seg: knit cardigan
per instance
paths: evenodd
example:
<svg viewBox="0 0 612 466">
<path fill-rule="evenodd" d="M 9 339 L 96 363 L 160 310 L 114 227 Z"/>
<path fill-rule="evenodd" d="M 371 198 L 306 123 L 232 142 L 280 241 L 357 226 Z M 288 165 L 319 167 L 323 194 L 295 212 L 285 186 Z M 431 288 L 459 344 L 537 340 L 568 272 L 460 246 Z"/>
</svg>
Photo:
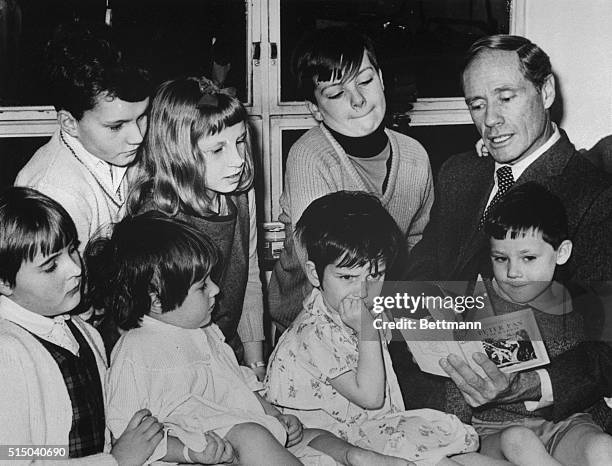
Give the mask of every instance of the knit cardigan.
<svg viewBox="0 0 612 466">
<path fill-rule="evenodd" d="M 286 165 L 284 190 L 280 198 L 281 214 L 278 219 L 286 225 L 286 235 L 285 248 L 276 264 L 270 281 L 269 292 L 270 311 L 273 319 L 287 326 L 301 309 L 303 299 L 310 294 L 311 288 L 302 270 L 300 257 L 304 254 L 296 249 L 292 233 L 295 225 L 306 208 L 312 201 L 327 194 L 343 190 L 364 191 L 376 195 L 405 235 L 407 248 L 411 249 L 421 238 L 424 229 L 429 219 L 429 211 L 433 203 L 433 184 L 429 158 L 424 148 L 416 140 L 391 130 L 385 129 L 391 148 L 391 165 L 385 192 L 378 195 L 379 188 L 360 174 L 342 148 L 322 124 L 309 130 L 291 147 Z"/>
<path fill-rule="evenodd" d="M 0 424 L 0 445 L 23 445 L 58 446 L 67 445 L 72 422 L 72 406 L 64 380 L 57 364 L 49 352 L 28 332 L 19 326 L 5 319 L 0 319 L 0 412 L 3 420 Z M 73 321 L 88 342 L 96 359 L 101 382 L 105 379 L 106 365 L 102 340 L 94 328 L 74 316 Z M 110 452 L 110 437 L 108 429 L 105 433 L 105 452 L 81 458 L 54 461 L 46 460 L 39 463 L 48 466 L 53 464 L 90 465 L 118 465 Z"/>
<path fill-rule="evenodd" d="M 76 159 L 60 138 L 58 129 L 47 144 L 43 145 L 33 156 L 26 165 L 18 174 L 15 181 L 15 186 L 26 186 L 37 190 L 57 201 L 68 213 L 75 224 L 80 242 L 79 249 L 82 253 L 89 239 L 111 224 L 118 221 L 123 215 L 123 200 L 116 196 L 111 200 L 89 170 Z M 124 187 L 127 183 L 125 176 L 122 182 Z"/>
</svg>

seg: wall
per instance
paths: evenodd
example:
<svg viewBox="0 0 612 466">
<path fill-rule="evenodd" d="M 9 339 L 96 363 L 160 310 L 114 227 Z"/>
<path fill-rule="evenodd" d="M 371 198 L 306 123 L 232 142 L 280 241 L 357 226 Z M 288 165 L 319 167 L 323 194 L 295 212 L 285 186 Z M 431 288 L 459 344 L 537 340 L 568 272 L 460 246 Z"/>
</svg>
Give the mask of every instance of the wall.
<svg viewBox="0 0 612 466">
<path fill-rule="evenodd" d="M 578 148 L 590 147 L 602 137 L 612 133 L 612 0 L 515 0 L 517 7 L 525 9 L 524 23 L 518 22 L 514 29 L 517 34 L 525 35 L 544 49 L 551 58 L 552 65 L 559 82 L 559 86 L 562 96 L 563 117 L 558 121 Z"/>
</svg>

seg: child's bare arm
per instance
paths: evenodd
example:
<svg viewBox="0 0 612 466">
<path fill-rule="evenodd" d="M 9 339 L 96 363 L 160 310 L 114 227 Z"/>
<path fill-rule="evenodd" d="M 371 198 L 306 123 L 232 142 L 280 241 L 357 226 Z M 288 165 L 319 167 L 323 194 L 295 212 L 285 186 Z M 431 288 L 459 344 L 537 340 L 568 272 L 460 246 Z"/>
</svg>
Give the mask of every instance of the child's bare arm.
<svg viewBox="0 0 612 466">
<path fill-rule="evenodd" d="M 385 396 L 385 371 L 379 331 L 372 326 L 372 318 L 363 301 L 355 298 L 346 298 L 341 302 L 339 311 L 341 319 L 358 334 L 359 341 L 358 346 L 359 358 L 357 370 L 345 373 L 330 380 L 332 387 L 352 402 L 366 409 L 378 409 L 383 405 Z"/>
<path fill-rule="evenodd" d="M 255 395 L 259 400 L 263 408 L 265 413 L 278 419 L 285 429 L 287 433 L 287 441 L 286 446 L 289 447 L 294 445 L 301 441 L 303 434 L 303 426 L 296 416 L 289 414 L 283 414 L 273 405 L 256 392 Z"/>
</svg>

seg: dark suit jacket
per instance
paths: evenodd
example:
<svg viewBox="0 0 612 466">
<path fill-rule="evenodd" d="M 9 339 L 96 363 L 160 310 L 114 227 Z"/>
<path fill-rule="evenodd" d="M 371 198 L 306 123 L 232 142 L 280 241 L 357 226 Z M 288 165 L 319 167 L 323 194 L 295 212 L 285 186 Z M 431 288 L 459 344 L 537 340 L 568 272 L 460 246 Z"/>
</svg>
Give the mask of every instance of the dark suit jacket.
<svg viewBox="0 0 612 466">
<path fill-rule="evenodd" d="M 451 157 L 441 168 L 436 185 L 435 200 L 422 240 L 411 251 L 404 276 L 407 280 L 473 280 L 488 264 L 488 241 L 483 232 L 476 229 L 493 186 L 494 160 L 490 157 L 479 157 L 472 152 Z M 572 256 L 567 265 L 558 268 L 557 279 L 585 282 L 612 280 L 612 178 L 602 170 L 597 168 L 575 149 L 562 130 L 561 138 L 544 154 L 528 167 L 517 181 L 517 185 L 529 181 L 537 182 L 559 197 L 567 210 L 570 237 L 574 244 Z"/>
<path fill-rule="evenodd" d="M 477 228 L 493 185 L 494 161 L 491 157 L 479 157 L 474 153 L 465 153 L 450 158 L 441 168 L 436 186 L 436 198 L 422 239 L 410 253 L 404 275 L 404 280 L 474 280 L 479 272 L 490 270 L 490 260 L 488 256 L 488 239 Z M 565 266 L 557 268 L 557 279 L 584 282 L 612 280 L 612 179 L 577 152 L 562 130 L 561 137 L 551 148 L 528 167 L 518 180 L 517 185 L 531 180 L 539 183 L 561 198 L 567 210 L 570 237 L 574 244 L 572 258 Z M 582 411 L 600 401 L 602 395 L 609 392 L 608 381 L 596 375 L 606 371 L 592 366 L 593 360 L 610 360 L 610 346 L 603 344 L 588 343 L 555 358 L 547 368 L 553 385 L 554 404 L 546 418 L 560 420 L 573 412 Z M 393 344 L 390 348 L 407 407 L 415 407 L 420 404 L 455 413 L 465 420 L 469 418 L 470 408 L 452 392 L 454 385 L 446 379 L 422 373 L 412 362 L 405 344 Z M 593 353 L 603 352 L 605 357 L 593 359 Z"/>
<path fill-rule="evenodd" d="M 591 161 L 595 165 L 608 173 L 612 173 L 612 134 L 603 138 L 599 141 L 589 150 L 584 152 L 585 157 Z"/>
</svg>

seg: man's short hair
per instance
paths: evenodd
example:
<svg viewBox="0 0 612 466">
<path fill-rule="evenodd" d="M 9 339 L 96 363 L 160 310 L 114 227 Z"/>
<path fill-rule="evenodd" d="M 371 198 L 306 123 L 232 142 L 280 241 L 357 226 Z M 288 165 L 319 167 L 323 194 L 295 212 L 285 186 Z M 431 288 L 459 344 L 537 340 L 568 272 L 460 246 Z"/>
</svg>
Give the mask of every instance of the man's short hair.
<svg viewBox="0 0 612 466">
<path fill-rule="evenodd" d="M 339 191 L 314 200 L 305 210 L 296 225 L 296 238 L 307 251 L 308 259 L 314 263 L 318 276 L 322 280 L 325 267 L 338 261 L 337 266 L 349 268 L 369 264 L 375 271 L 381 259 L 390 268 L 403 246 L 403 236 L 395 221 L 375 196 L 364 192 L 350 191 Z"/>
<path fill-rule="evenodd" d="M 542 186 L 534 182 L 528 182 L 511 189 L 491 210 L 484 227 L 489 237 L 500 240 L 505 239 L 509 233 L 511 238 L 523 237 L 530 231 L 536 231 L 541 233 L 544 240 L 556 250 L 563 241 L 569 238 L 567 214 L 562 201 L 555 195 Z"/>
<path fill-rule="evenodd" d="M 79 24 L 60 25 L 47 45 L 46 54 L 46 73 L 49 80 L 52 102 L 56 110 L 66 110 L 79 121 L 82 117 L 84 112 L 93 108 L 102 94 L 106 94 L 105 97 L 116 98 L 129 102 L 138 102 L 148 98 L 152 90 L 147 71 L 126 62 L 111 40 L 109 30 L 100 26 Z"/>
<path fill-rule="evenodd" d="M 16 276 L 24 261 L 32 262 L 39 252 L 44 256 L 50 255 L 72 244 L 77 244 L 78 240 L 77 230 L 71 218 L 61 205 L 47 196 L 31 188 L 19 187 L 11 187 L 0 196 L 0 279 L 10 286 L 15 286 Z"/>
<path fill-rule="evenodd" d="M 524 77 L 532 83 L 538 91 L 542 89 L 547 77 L 552 74 L 552 69 L 549 57 L 540 47 L 524 37 L 512 35 L 505 35 L 501 34 L 481 38 L 472 44 L 466 55 L 463 70 L 464 72 L 475 58 L 482 52 L 486 50 L 492 50 L 513 51 L 517 52 L 519 58 L 521 71 Z"/>
<path fill-rule="evenodd" d="M 353 29 L 340 27 L 332 27 L 315 31 L 305 36 L 294 50 L 292 60 L 292 69 L 301 98 L 316 103 L 314 92 L 317 81 L 341 80 L 345 82 L 353 78 L 359 71 L 365 52 L 375 70 L 379 71 L 379 66 L 371 39 Z"/>
</svg>

